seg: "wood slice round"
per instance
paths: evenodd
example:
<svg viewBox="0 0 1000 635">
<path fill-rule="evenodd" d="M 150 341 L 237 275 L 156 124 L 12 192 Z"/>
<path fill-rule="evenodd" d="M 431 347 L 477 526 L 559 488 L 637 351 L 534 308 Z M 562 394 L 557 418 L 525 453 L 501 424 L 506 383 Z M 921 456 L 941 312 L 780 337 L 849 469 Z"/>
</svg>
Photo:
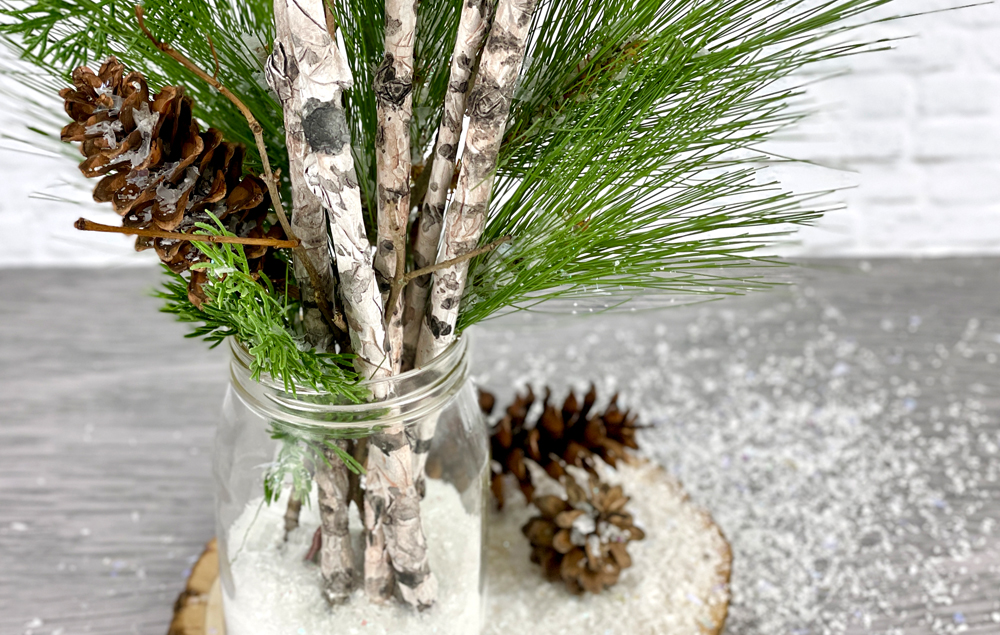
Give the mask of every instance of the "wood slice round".
<svg viewBox="0 0 1000 635">
<path fill-rule="evenodd" d="M 510 496 L 505 510 L 491 514 L 486 550 L 490 602 L 483 635 L 509 634 L 511 624 L 532 625 L 537 633 L 553 632 L 557 628 L 574 632 L 613 633 L 654 632 L 675 635 L 721 635 L 728 612 L 732 555 L 730 546 L 708 512 L 691 502 L 678 481 L 659 466 L 643 462 L 602 475 L 603 480 L 620 480 L 633 501 L 629 504 L 647 535 L 645 541 L 629 543 L 635 565 L 624 573 L 619 584 L 599 595 L 573 596 L 560 586 L 544 581 L 539 567 L 528 562 L 529 547 L 519 528 L 536 511 L 518 496 Z M 214 538 L 193 568 L 187 586 L 175 604 L 175 614 L 168 635 L 225 635 L 225 630 L 218 573 L 218 553 Z"/>
<path fill-rule="evenodd" d="M 167 635 L 225 635 L 221 589 L 218 576 L 218 559 L 217 542 L 213 537 L 192 569 L 184 591 L 180 595 L 174 605 L 174 616 Z"/>
</svg>

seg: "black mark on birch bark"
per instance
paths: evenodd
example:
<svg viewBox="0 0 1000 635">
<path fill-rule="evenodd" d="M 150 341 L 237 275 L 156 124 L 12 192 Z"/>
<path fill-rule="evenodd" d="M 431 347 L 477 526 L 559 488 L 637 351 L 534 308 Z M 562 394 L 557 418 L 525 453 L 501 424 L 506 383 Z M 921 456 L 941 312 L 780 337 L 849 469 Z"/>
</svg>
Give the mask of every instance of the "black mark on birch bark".
<svg viewBox="0 0 1000 635">
<path fill-rule="evenodd" d="M 431 332 L 435 338 L 438 338 L 449 335 L 452 331 L 452 326 L 446 322 L 438 319 L 432 314 L 428 314 L 428 325 Z"/>
<path fill-rule="evenodd" d="M 381 105 L 396 108 L 400 108 L 411 91 L 412 87 L 412 77 L 408 74 L 397 75 L 394 65 L 394 56 L 390 53 L 386 53 L 384 58 L 376 72 L 373 86 L 375 94 Z"/>
<path fill-rule="evenodd" d="M 439 276 L 439 281 L 444 288 L 450 290 L 457 290 L 461 285 L 457 272 L 451 271 Z"/>
<path fill-rule="evenodd" d="M 396 577 L 399 584 L 412 588 L 415 588 L 425 581 L 430 573 L 426 568 L 416 571 L 404 571 L 396 570 Z"/>
<path fill-rule="evenodd" d="M 518 56 L 519 59 L 522 55 L 522 40 L 515 35 L 494 25 L 493 30 L 487 40 L 485 47 L 485 51 L 495 55 L 502 53 L 507 53 Z"/>
<path fill-rule="evenodd" d="M 303 130 L 307 141 L 313 151 L 337 154 L 351 141 L 350 134 L 343 108 L 333 102 L 321 102 L 315 99 L 310 99 L 304 106 Z"/>
<path fill-rule="evenodd" d="M 445 207 L 442 203 L 441 205 L 425 205 L 424 209 L 425 219 L 425 224 L 422 226 L 428 229 L 435 227 L 443 222 L 443 218 L 445 210 Z"/>
<path fill-rule="evenodd" d="M 389 456 L 393 452 L 409 444 L 404 434 L 398 433 L 396 434 L 379 434 L 372 437 L 369 442 L 382 451 L 385 455 Z"/>
<path fill-rule="evenodd" d="M 489 128 L 495 125 L 501 125 L 506 118 L 508 110 L 507 106 L 508 100 L 495 83 L 488 84 L 484 81 L 474 88 L 469 98 L 468 110 L 470 118 L 482 120 L 481 128 Z"/>
<path fill-rule="evenodd" d="M 438 150 L 438 155 L 442 158 L 450 162 L 455 163 L 457 152 L 457 144 L 441 144 Z"/>
<path fill-rule="evenodd" d="M 394 35 L 399 32 L 402 26 L 402 20 L 390 17 L 387 17 L 385 23 L 385 35 L 388 37 Z"/>
</svg>

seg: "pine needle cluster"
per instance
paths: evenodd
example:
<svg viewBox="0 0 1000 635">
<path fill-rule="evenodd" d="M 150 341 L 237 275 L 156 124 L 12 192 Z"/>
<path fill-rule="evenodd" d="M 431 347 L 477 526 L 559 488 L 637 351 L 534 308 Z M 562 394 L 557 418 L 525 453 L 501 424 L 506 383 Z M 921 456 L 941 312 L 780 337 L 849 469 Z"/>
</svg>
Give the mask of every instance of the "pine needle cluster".
<svg viewBox="0 0 1000 635">
<path fill-rule="evenodd" d="M 283 382 L 286 391 L 295 393 L 298 386 L 306 386 L 336 399 L 359 404 L 366 394 L 352 368 L 353 355 L 324 353 L 313 350 L 306 344 L 297 319 L 300 304 L 286 295 L 293 272 L 287 262 L 282 294 L 277 292 L 274 284 L 265 275 L 252 273 L 242 244 L 194 243 L 210 260 L 192 265 L 192 269 L 206 269 L 209 279 L 204 288 L 208 299 L 199 309 L 188 300 L 187 282 L 183 277 L 166 270 L 171 277 L 157 295 L 165 301 L 162 311 L 175 315 L 178 320 L 198 325 L 186 336 L 201 338 L 216 346 L 232 336 L 247 349 L 252 358 L 250 369 L 255 381 L 266 375 Z M 203 223 L 198 225 L 203 234 L 230 235 L 219 222 L 215 227 Z"/>
<path fill-rule="evenodd" d="M 883 0 L 638 0 L 616 4 L 600 0 L 543 0 L 535 14 L 532 35 L 502 145 L 493 202 L 482 245 L 510 235 L 513 241 L 473 261 L 458 327 L 462 329 L 507 309 L 531 309 L 548 300 L 580 301 L 600 310 L 613 310 L 640 296 L 647 307 L 690 296 L 701 300 L 768 287 L 772 280 L 760 273 L 781 262 L 757 255 L 799 225 L 812 223 L 826 210 L 809 196 L 787 192 L 759 177 L 763 165 L 780 160 L 760 150 L 761 143 L 806 115 L 797 104 L 807 79 L 799 72 L 815 63 L 886 47 L 887 43 L 851 41 L 850 35 Z M 73 67 L 114 54 L 127 66 L 145 72 L 152 85 L 183 85 L 196 100 L 199 120 L 254 148 L 245 120 L 231 103 L 179 64 L 161 54 L 136 28 L 130 0 L 0 0 L 0 36 L 23 58 L 50 72 L 31 81 L 47 92 L 64 82 Z M 204 310 L 189 305 L 175 279 L 163 291 L 167 311 L 186 321 L 205 323 L 194 334 L 215 342 L 235 334 L 262 360 L 257 370 L 319 387 L 330 373 L 329 386 L 350 397 L 352 382 L 343 360 L 301 352 L 294 317 L 296 305 L 244 270 L 239 247 L 199 245 L 212 258 L 213 300 Z M 264 129 L 270 161 L 286 172 L 281 109 L 262 81 L 262 64 L 273 37 L 272 0 L 144 0 L 148 27 L 241 96 Z M 355 89 L 346 94 L 356 171 L 370 218 L 375 215 L 375 96 L 370 88 L 383 51 L 383 0 L 330 0 L 354 75 Z M 448 78 L 448 65 L 462 0 L 439 0 L 419 4 L 412 131 L 413 165 L 427 170 Z"/>
</svg>

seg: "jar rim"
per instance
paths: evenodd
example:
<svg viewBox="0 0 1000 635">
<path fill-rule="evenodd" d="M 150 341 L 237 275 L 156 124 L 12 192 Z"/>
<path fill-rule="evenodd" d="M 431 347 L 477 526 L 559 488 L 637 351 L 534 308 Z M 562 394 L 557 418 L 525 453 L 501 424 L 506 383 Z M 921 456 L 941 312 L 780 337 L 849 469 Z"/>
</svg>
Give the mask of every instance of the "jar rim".
<svg viewBox="0 0 1000 635">
<path fill-rule="evenodd" d="M 293 392 L 287 391 L 283 382 L 267 375 L 255 379 L 251 376 L 250 365 L 253 358 L 245 346 L 234 338 L 230 338 L 231 362 L 231 383 L 243 401 L 260 415 L 294 425 L 313 427 L 357 427 L 361 425 L 388 424 L 413 421 L 442 408 L 461 387 L 468 377 L 467 340 L 459 336 L 439 355 L 423 366 L 394 376 L 360 381 L 358 385 L 367 388 L 370 398 L 357 404 L 335 399 L 332 395 L 309 386 L 296 385 Z"/>
</svg>

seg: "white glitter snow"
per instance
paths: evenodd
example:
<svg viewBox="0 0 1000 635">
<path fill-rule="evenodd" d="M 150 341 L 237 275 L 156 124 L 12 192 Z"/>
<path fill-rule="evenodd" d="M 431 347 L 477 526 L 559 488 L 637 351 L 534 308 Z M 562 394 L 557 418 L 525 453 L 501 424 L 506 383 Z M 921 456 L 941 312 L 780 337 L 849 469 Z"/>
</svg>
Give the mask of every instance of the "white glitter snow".
<svg viewBox="0 0 1000 635">
<path fill-rule="evenodd" d="M 605 481 L 621 484 L 633 497 L 629 508 L 647 535 L 646 540 L 629 543 L 634 566 L 624 572 L 618 585 L 600 595 L 572 596 L 564 587 L 545 581 L 538 566 L 529 561 L 530 545 L 521 532 L 522 525 L 537 511 L 513 491 L 503 512 L 490 513 L 486 553 L 489 594 L 484 635 L 509 635 L 532 623 L 534 632 L 550 635 L 593 633 L 603 635 L 654 634 L 701 635 L 703 626 L 712 629 L 719 605 L 728 602 L 728 587 L 723 583 L 729 566 L 728 546 L 706 513 L 691 503 L 673 478 L 657 465 L 647 463 L 604 473 Z M 270 506 L 262 506 L 259 498 L 252 501 L 231 528 L 229 548 L 234 578 L 239 585 L 235 598 L 226 594 L 224 603 L 228 635 L 325 635 L 329 633 L 472 635 L 478 632 L 480 621 L 478 551 L 456 549 L 454 537 L 479 531 L 476 520 L 465 511 L 453 487 L 431 479 L 422 509 L 432 568 L 439 580 L 439 602 L 433 610 L 418 614 L 397 605 L 376 606 L 369 603 L 358 588 L 349 603 L 331 611 L 320 594 L 321 577 L 317 566 L 302 561 L 319 521 L 315 501 L 302 511 L 300 527 L 291 534 L 287 544 L 282 541 L 285 498 Z M 360 556 L 360 524 L 352 510 L 352 533 Z"/>
<path fill-rule="evenodd" d="M 331 610 L 321 595 L 321 575 L 317 565 L 302 561 L 319 521 L 315 494 L 310 506 L 302 508 L 300 527 L 291 533 L 287 545 L 283 541 L 285 497 L 270 506 L 261 506 L 262 498 L 253 499 L 229 531 L 229 547 L 233 576 L 239 585 L 235 597 L 225 594 L 224 599 L 227 635 L 318 635 L 363 633 L 369 635 L 407 634 L 464 635 L 478 632 L 481 616 L 479 593 L 480 575 L 477 567 L 481 554 L 477 541 L 466 541 L 463 537 L 480 531 L 478 519 L 464 509 L 460 496 L 454 488 L 437 480 L 428 480 L 427 494 L 421 508 L 431 567 L 439 582 L 439 601 L 433 609 L 417 614 L 394 603 L 379 606 L 369 603 L 359 587 L 350 602 Z M 360 522 L 352 506 L 351 528 L 357 558 L 362 555 Z"/>
<path fill-rule="evenodd" d="M 712 616 L 719 610 L 716 605 L 728 602 L 728 590 L 724 582 L 729 567 L 728 546 L 706 513 L 689 501 L 674 479 L 656 464 L 645 463 L 635 466 L 621 466 L 619 474 L 607 469 L 602 476 L 608 482 L 619 483 L 632 498 L 628 508 L 647 535 L 645 540 L 628 543 L 634 566 L 624 571 L 618 584 L 599 595 L 573 596 L 562 586 L 544 580 L 540 567 L 529 561 L 530 546 L 520 529 L 537 511 L 518 493 L 511 492 L 503 511 L 490 514 L 487 551 L 489 595 L 486 635 L 506 635 L 523 632 L 530 623 L 530 632 L 548 635 L 699 635 L 716 626 Z"/>
</svg>

